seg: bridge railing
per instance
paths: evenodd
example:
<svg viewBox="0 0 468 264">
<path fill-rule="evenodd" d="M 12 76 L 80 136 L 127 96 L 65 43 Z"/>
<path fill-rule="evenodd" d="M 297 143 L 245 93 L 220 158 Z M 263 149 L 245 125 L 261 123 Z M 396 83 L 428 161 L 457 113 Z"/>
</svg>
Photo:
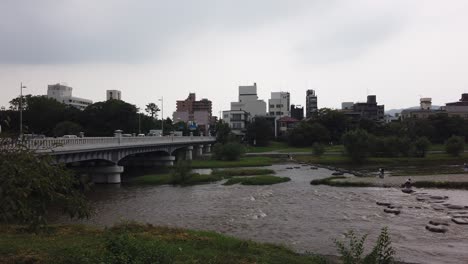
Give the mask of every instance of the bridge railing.
<svg viewBox="0 0 468 264">
<path fill-rule="evenodd" d="M 30 139 L 23 142 L 28 148 L 35 149 L 51 149 L 63 147 L 75 146 L 120 145 L 135 145 L 157 143 L 187 142 L 196 141 L 196 142 L 211 141 L 215 140 L 215 137 L 202 136 L 186 136 L 182 137 L 178 136 L 167 136 L 161 137 L 156 136 L 152 137 L 95 137 L 73 138 L 57 138 L 35 139 Z"/>
</svg>

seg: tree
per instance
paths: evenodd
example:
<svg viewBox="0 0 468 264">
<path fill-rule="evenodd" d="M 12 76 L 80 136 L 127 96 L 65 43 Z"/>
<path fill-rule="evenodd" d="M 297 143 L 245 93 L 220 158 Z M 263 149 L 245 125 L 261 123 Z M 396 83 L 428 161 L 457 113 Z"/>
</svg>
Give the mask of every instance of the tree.
<svg viewBox="0 0 468 264">
<path fill-rule="evenodd" d="M 229 126 L 230 125 L 226 123 L 221 120 L 220 119 L 216 125 L 216 141 L 222 144 L 224 144 L 228 142 L 229 136 L 231 132 L 231 130 Z"/>
<path fill-rule="evenodd" d="M 462 137 L 456 136 L 452 136 L 446 141 L 445 146 L 446 153 L 453 156 L 460 156 L 460 155 L 464 150 L 465 141 Z"/>
<path fill-rule="evenodd" d="M 307 121 L 301 121 L 297 126 L 297 127 L 290 131 L 288 137 L 288 141 L 290 145 L 301 147 L 310 146 L 315 142 L 322 143 L 328 143 L 330 139 L 330 134 L 328 130 L 325 126 L 320 123 L 312 121 L 313 122 Z"/>
<path fill-rule="evenodd" d="M 370 153 L 372 147 L 370 142 L 370 136 L 365 130 L 357 129 L 344 134 L 342 139 L 344 147 L 348 156 L 352 159 L 353 162 L 360 163 L 366 160 Z"/>
<path fill-rule="evenodd" d="M 70 121 L 64 121 L 59 123 L 54 127 L 53 132 L 54 136 L 59 137 L 61 137 L 65 135 L 77 135 L 81 132 L 83 132 L 83 128 L 78 124 Z"/>
<path fill-rule="evenodd" d="M 154 103 L 149 103 L 148 105 L 147 103 L 145 110 L 152 118 L 156 118 L 157 119 L 158 114 L 157 112 L 161 111 L 160 110 L 158 106 Z"/>
<path fill-rule="evenodd" d="M 51 157 L 47 155 L 38 155 L 31 150 L 20 144 L 11 144 L 11 139 L 0 139 L 0 222 L 11 224 L 22 224 L 27 225 L 30 230 L 37 230 L 47 225 L 47 216 L 49 211 L 52 207 L 60 210 L 71 217 L 83 218 L 88 216 L 90 212 L 89 205 L 80 187 L 80 183 L 74 175 L 62 165 L 53 163 Z"/>
<path fill-rule="evenodd" d="M 427 137 L 419 137 L 414 143 L 415 155 L 418 157 L 425 157 L 428 150 L 431 144 Z"/>
<path fill-rule="evenodd" d="M 314 155 L 318 157 L 322 156 L 325 151 L 325 147 L 321 144 L 316 142 L 317 143 L 314 143 L 312 147 L 313 153 Z"/>
<path fill-rule="evenodd" d="M 213 158 L 220 160 L 225 160 L 230 161 L 239 160 L 241 156 L 245 153 L 245 149 L 242 145 L 242 144 L 235 142 L 229 142 L 225 144 L 217 143 L 215 144 L 213 150 Z"/>
<path fill-rule="evenodd" d="M 259 117 L 255 118 L 254 122 L 250 123 L 247 128 L 246 137 L 247 141 L 252 145 L 262 146 L 267 146 L 271 137 L 273 133 L 273 129 L 271 124 L 267 119 Z"/>
</svg>

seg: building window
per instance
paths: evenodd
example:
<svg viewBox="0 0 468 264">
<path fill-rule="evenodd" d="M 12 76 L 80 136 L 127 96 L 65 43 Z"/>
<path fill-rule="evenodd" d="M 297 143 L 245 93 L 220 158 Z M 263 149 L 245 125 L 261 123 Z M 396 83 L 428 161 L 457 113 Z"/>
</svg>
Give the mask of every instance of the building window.
<svg viewBox="0 0 468 264">
<path fill-rule="evenodd" d="M 277 113 L 276 111 L 276 115 L 281 115 L 281 112 L 278 111 Z"/>
<path fill-rule="evenodd" d="M 270 104 L 269 106 L 270 108 L 274 108 L 275 105 L 274 104 Z"/>
<path fill-rule="evenodd" d="M 282 104 L 277 104 L 276 106 L 277 108 L 281 108 L 282 106 Z"/>
<path fill-rule="evenodd" d="M 271 115 L 274 115 L 274 111 L 272 111 L 268 113 Z"/>
</svg>

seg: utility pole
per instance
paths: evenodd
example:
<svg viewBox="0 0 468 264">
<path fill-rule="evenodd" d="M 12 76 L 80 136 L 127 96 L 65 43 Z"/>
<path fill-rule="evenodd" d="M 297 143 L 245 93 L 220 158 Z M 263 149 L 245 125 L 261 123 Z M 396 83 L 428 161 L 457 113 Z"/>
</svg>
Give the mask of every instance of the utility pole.
<svg viewBox="0 0 468 264">
<path fill-rule="evenodd" d="M 20 117 L 20 138 L 22 141 L 23 137 L 23 132 L 22 115 L 22 107 L 23 109 L 22 102 L 22 98 L 23 100 L 22 94 L 22 90 L 27 87 L 25 86 L 23 86 L 21 81 L 20 86 L 20 99 L 19 103 Z"/>
<path fill-rule="evenodd" d="M 161 118 L 162 132 L 162 136 L 164 136 L 164 108 L 163 97 L 160 97 L 162 98 L 158 100 L 161 101 Z"/>
</svg>

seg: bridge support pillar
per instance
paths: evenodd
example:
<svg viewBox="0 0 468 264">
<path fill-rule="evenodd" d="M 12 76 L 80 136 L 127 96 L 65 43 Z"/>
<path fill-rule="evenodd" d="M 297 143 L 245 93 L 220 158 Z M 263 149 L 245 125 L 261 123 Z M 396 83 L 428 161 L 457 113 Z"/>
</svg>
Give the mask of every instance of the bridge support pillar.
<svg viewBox="0 0 468 264">
<path fill-rule="evenodd" d="M 197 157 L 201 157 L 203 154 L 203 145 L 197 145 L 195 149 L 196 149 L 195 156 Z"/>
<path fill-rule="evenodd" d="M 188 160 L 192 160 L 193 158 L 193 146 L 188 146 L 186 149 L 186 155 L 185 159 Z"/>
<path fill-rule="evenodd" d="M 120 183 L 121 181 L 121 174 L 124 170 L 124 166 L 113 165 L 109 165 L 111 166 L 103 166 L 95 167 L 91 168 L 91 173 L 92 179 L 94 183 Z"/>
<path fill-rule="evenodd" d="M 211 144 L 207 144 L 205 145 L 204 146 L 204 153 L 211 153 Z"/>
</svg>

